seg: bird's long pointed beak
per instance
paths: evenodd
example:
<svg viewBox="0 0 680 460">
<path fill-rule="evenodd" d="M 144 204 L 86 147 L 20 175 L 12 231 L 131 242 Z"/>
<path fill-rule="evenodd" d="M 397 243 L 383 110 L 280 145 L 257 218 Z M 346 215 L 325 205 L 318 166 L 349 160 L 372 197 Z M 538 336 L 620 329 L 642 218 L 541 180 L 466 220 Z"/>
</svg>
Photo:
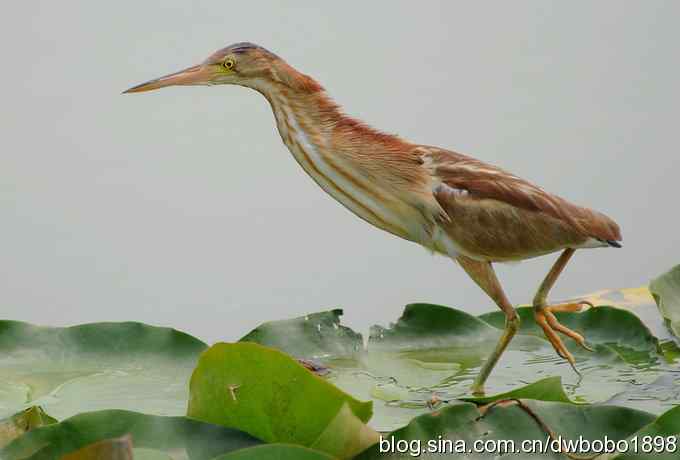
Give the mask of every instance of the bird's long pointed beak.
<svg viewBox="0 0 680 460">
<path fill-rule="evenodd" d="M 165 87 L 179 85 L 199 85 L 208 83 L 212 75 L 207 66 L 201 65 L 197 65 L 188 68 L 132 87 L 123 92 L 123 94 L 130 93 L 135 93 L 149 91 L 159 89 Z"/>
</svg>

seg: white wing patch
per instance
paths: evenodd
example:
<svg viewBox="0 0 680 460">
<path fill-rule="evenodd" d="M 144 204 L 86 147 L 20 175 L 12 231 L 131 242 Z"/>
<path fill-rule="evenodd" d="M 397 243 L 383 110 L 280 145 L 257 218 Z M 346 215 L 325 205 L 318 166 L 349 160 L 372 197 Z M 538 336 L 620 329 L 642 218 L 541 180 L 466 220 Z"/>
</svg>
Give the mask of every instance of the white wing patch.
<svg viewBox="0 0 680 460">
<path fill-rule="evenodd" d="M 461 189 L 452 187 L 442 182 L 438 182 L 433 188 L 433 192 L 436 194 L 444 194 L 448 196 L 461 197 L 466 197 L 469 195 L 469 191 L 465 189 Z"/>
</svg>

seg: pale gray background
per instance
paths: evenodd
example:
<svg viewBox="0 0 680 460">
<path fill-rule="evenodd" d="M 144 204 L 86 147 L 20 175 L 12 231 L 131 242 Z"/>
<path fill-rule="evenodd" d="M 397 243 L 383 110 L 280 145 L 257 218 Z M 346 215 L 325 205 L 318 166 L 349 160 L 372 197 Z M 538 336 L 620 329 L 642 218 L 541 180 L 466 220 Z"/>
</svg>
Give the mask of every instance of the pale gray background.
<svg viewBox="0 0 680 460">
<path fill-rule="evenodd" d="M 361 329 L 398 318 L 404 304 L 415 301 L 439 302 L 479 314 L 495 307 L 452 262 L 368 226 L 325 195 L 297 165 L 279 139 L 268 104 L 259 94 L 238 87 L 176 88 L 140 95 L 119 95 L 127 87 L 198 62 L 216 49 L 238 41 L 254 41 L 274 51 L 302 71 L 315 76 L 349 112 L 376 126 L 415 141 L 455 149 L 502 166 L 580 204 L 598 208 L 618 220 L 624 231 L 625 249 L 580 251 L 553 293 L 557 299 L 604 288 L 638 286 L 680 261 L 678 178 L 680 2 L 376 2 L 182 1 L 146 2 L 123 0 L 115 2 L 70 1 L 13 2 L 0 27 L 2 112 L 2 145 L 0 153 L 0 317 L 57 325 L 106 320 L 136 320 L 183 329 L 209 341 L 235 339 L 261 322 L 343 305 L 347 323 Z M 527 302 L 553 260 L 552 256 L 498 269 L 513 302 Z"/>
</svg>

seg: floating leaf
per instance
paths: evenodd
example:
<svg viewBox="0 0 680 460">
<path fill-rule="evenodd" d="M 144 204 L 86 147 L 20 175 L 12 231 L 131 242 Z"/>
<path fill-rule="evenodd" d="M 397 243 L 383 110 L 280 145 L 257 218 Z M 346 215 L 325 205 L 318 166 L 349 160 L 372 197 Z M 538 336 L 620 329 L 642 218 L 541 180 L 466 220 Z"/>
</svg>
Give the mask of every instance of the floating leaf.
<svg viewBox="0 0 680 460">
<path fill-rule="evenodd" d="M 576 383 L 567 385 L 571 399 L 582 402 L 604 402 L 618 394 L 617 403 L 628 407 L 642 409 L 659 413 L 667 409 L 680 399 L 667 398 L 663 400 L 635 397 L 641 388 L 672 374 L 672 364 L 678 347 L 662 345 L 641 320 L 630 311 L 608 306 L 598 306 L 579 313 L 557 313 L 556 317 L 564 325 L 585 335 L 588 343 L 596 349 L 594 353 L 585 351 L 565 337 L 564 342 L 576 357 L 577 366 L 583 375 L 582 379 L 574 379 L 574 375 L 565 365 L 564 361 L 553 354 L 551 359 L 559 361 L 559 370 L 555 368 L 564 381 Z M 520 306 L 517 310 L 521 320 L 521 327 L 513 342 L 518 341 L 521 348 L 522 338 L 533 337 L 540 338 L 547 345 L 543 333 L 533 319 L 533 308 Z M 503 317 L 498 311 L 479 316 L 497 327 L 502 327 Z M 528 372 L 535 371 L 542 361 L 526 361 L 522 370 Z M 547 354 L 551 351 L 547 346 Z"/>
<path fill-rule="evenodd" d="M 188 378 L 201 351 L 205 349 L 205 343 L 174 329 L 155 327 L 132 322 L 122 323 L 97 323 L 63 328 L 41 327 L 14 321 L 0 321 L 0 417 L 5 417 L 32 405 L 39 405 L 56 418 L 62 419 L 84 411 L 103 409 L 132 409 L 162 415 L 184 415 L 188 394 Z"/>
<path fill-rule="evenodd" d="M 57 420 L 53 418 L 44 412 L 41 407 L 33 406 L 12 416 L 0 421 L 0 450 L 11 441 L 28 431 L 38 427 L 50 424 L 57 423 Z"/>
<path fill-rule="evenodd" d="M 661 343 L 673 338 L 659 313 L 656 303 L 648 287 L 616 289 L 602 290 L 586 296 L 573 299 L 588 301 L 594 305 L 612 305 L 621 308 L 633 311 L 638 318 L 647 326 L 654 336 L 658 338 Z"/>
<path fill-rule="evenodd" d="M 642 306 L 650 305 L 654 304 L 654 300 L 647 286 L 643 286 L 635 288 L 607 289 L 598 291 L 579 298 L 577 300 L 584 300 L 588 301 L 594 305 L 615 305 L 619 308 L 636 309 Z"/>
<path fill-rule="evenodd" d="M 680 264 L 672 269 L 656 278 L 650 284 L 650 290 L 661 314 L 665 320 L 668 327 L 676 337 L 680 337 Z"/>
<path fill-rule="evenodd" d="M 614 457 L 617 460 L 677 460 L 680 456 L 680 440 L 678 436 L 680 433 L 680 406 L 667 411 L 651 423 L 645 426 L 628 438 L 629 451 Z"/>
<path fill-rule="evenodd" d="M 372 416 L 371 403 L 360 402 L 311 372 L 295 360 L 280 351 L 253 343 L 243 342 L 234 344 L 221 343 L 213 346 L 203 353 L 191 378 L 188 415 L 197 419 L 239 429 L 268 442 L 290 443 L 311 446 L 323 435 L 325 429 L 342 413 L 341 409 L 346 405 L 354 416 L 364 423 Z M 354 430 L 345 434 L 348 443 L 353 435 L 357 439 L 366 435 L 359 425 L 353 422 Z M 322 443 L 322 448 L 328 448 L 329 443 Z M 340 452 L 328 452 L 336 456 Z"/>
<path fill-rule="evenodd" d="M 544 379 L 522 387 L 503 393 L 490 396 L 465 397 L 461 399 L 479 404 L 487 404 L 496 401 L 507 399 L 533 399 L 547 401 L 570 403 L 572 402 L 565 393 L 562 385 L 560 377 L 549 377 Z"/>
<path fill-rule="evenodd" d="M 580 436 L 590 441 L 608 438 L 614 440 L 624 439 L 653 420 L 654 416 L 648 413 L 632 409 L 607 406 L 595 406 L 530 400 L 521 402 L 525 409 L 512 400 L 489 407 L 479 408 L 471 403 L 459 403 L 444 408 L 434 413 L 420 416 L 411 421 L 407 426 L 381 437 L 380 442 L 357 456 L 356 460 L 407 458 L 411 456 L 426 459 L 437 459 L 458 454 L 459 458 L 474 459 L 486 459 L 503 454 L 499 451 L 474 452 L 477 441 L 476 449 L 485 448 L 507 449 L 502 458 L 531 459 L 564 459 L 561 454 L 531 453 L 532 441 L 545 443 L 549 436 L 528 411 L 535 415 L 557 436 L 570 440 L 578 440 Z M 499 447 L 499 440 L 504 444 Z M 400 454 L 397 449 L 405 451 Z"/>
<path fill-rule="evenodd" d="M 661 413 L 675 402 L 680 401 L 680 375 L 676 372 L 668 372 L 660 376 L 655 380 L 649 383 L 639 383 L 635 381 L 631 382 L 620 391 L 603 403 L 605 404 L 616 405 L 637 408 L 639 408 L 656 413 Z"/>
<path fill-rule="evenodd" d="M 348 404 L 345 403 L 332 421 L 328 424 L 323 432 L 314 442 L 310 447 L 320 451 L 333 453 L 336 457 L 343 458 L 351 458 L 369 446 L 378 442 L 379 437 L 378 433 L 363 423 L 351 410 Z"/>
<path fill-rule="evenodd" d="M 252 342 L 282 350 L 295 357 L 311 359 L 329 356 L 349 356 L 362 350 L 363 346 L 362 335 L 340 324 L 340 316 L 344 313 L 341 309 L 330 310 L 288 320 L 274 321 L 262 324 L 239 340 L 243 342 Z"/>
<path fill-rule="evenodd" d="M 107 410 L 76 415 L 59 423 L 37 428 L 16 439 L 0 451 L 0 458 L 7 460 L 29 459 L 33 460 L 46 459 L 55 459 L 101 441 L 130 435 L 135 448 L 135 460 L 138 451 L 148 457 L 159 456 L 151 451 L 171 453 L 179 458 L 190 457 L 194 460 L 206 460 L 226 452 L 260 444 L 260 440 L 240 431 L 182 417 L 155 416 L 120 410 Z"/>
<path fill-rule="evenodd" d="M 614 345 L 620 348 L 647 353 L 655 353 L 658 346 L 658 341 L 636 315 L 626 310 L 608 306 L 598 306 L 579 313 L 556 313 L 555 315 L 560 322 L 567 327 L 584 333 L 589 343 L 594 344 Z M 516 309 L 521 321 L 519 334 L 532 335 L 544 339 L 544 333 L 534 320 L 532 307 L 520 307 Z M 498 328 L 503 328 L 505 317 L 503 313 L 499 311 L 481 315 L 479 318 Z"/>
<path fill-rule="evenodd" d="M 473 347 L 486 344 L 491 340 L 495 340 L 500 336 L 499 332 L 484 321 L 461 311 L 439 305 L 420 303 L 407 305 L 402 315 L 394 325 L 387 329 L 377 326 L 372 327 L 369 341 L 369 345 L 372 350 L 404 350 L 455 347 Z"/>
<path fill-rule="evenodd" d="M 122 437 L 99 441 L 84 447 L 74 452 L 64 455 L 61 460 L 133 460 L 132 442 L 129 434 Z"/>
<path fill-rule="evenodd" d="M 476 317 L 455 309 L 431 304 L 413 304 L 407 306 L 401 318 L 389 327 L 372 327 L 367 349 L 357 353 L 352 346 L 324 345 L 324 341 L 337 342 L 335 327 L 321 328 L 321 333 L 307 328 L 299 338 L 290 337 L 306 323 L 305 317 L 287 321 L 267 323 L 267 343 L 301 358 L 316 358 L 331 370 L 326 377 L 338 387 L 360 399 L 373 399 L 375 412 L 371 425 L 381 431 L 388 431 L 405 424 L 415 416 L 426 413 L 442 402 L 472 398 L 469 388 L 480 366 L 489 355 L 500 335 L 504 322 L 502 313 L 497 311 Z M 618 402 L 628 406 L 661 412 L 680 400 L 680 394 L 666 392 L 670 397 L 652 401 L 635 396 L 633 392 L 669 374 L 674 352 L 663 345 L 633 313 L 613 307 L 600 307 L 580 313 L 558 314 L 559 319 L 566 325 L 585 333 L 589 342 L 595 345 L 596 353 L 585 352 L 566 338 L 565 342 L 574 354 L 583 376 L 580 380 L 564 359 L 558 357 L 534 321 L 532 308 L 520 307 L 518 311 L 522 321 L 520 333 L 515 337 L 487 382 L 487 394 L 495 395 L 510 394 L 519 386 L 523 386 L 522 398 L 583 402 L 601 402 L 621 394 Z M 323 312 L 307 318 L 332 318 L 334 323 L 340 318 L 332 312 Z M 554 385 L 548 377 L 561 378 L 565 386 Z M 257 336 L 249 334 L 248 340 L 260 340 Z M 310 349 L 310 355 L 304 356 L 304 349 Z M 545 381 L 549 383 L 550 390 L 546 391 Z M 355 335 L 343 332 L 343 336 Z"/>
</svg>

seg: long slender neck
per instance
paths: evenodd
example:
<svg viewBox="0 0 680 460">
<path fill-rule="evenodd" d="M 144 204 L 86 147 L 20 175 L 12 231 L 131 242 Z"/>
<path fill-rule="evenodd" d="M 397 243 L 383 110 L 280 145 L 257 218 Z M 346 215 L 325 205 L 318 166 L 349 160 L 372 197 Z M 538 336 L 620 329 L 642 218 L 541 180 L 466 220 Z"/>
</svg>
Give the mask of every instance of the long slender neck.
<svg viewBox="0 0 680 460">
<path fill-rule="evenodd" d="M 296 137 L 306 136 L 309 141 L 320 147 L 328 144 L 332 139 L 335 122 L 342 116 L 338 108 L 322 90 L 308 93 L 302 93 L 279 85 L 268 88 L 262 92 L 269 102 L 275 117 L 278 129 L 285 144 L 290 148 Z"/>
<path fill-rule="evenodd" d="M 317 83 L 314 90 L 297 90 L 287 86 L 274 83 L 268 83 L 252 87 L 265 96 L 271 105 L 282 140 L 300 163 L 302 153 L 313 154 L 312 149 L 332 163 L 350 163 L 357 168 L 357 173 L 365 176 L 372 181 L 381 181 L 381 171 L 390 173 L 383 175 L 385 179 L 408 182 L 414 180 L 409 167 L 417 163 L 413 145 L 393 135 L 380 132 L 355 119 L 344 114 L 342 110 Z M 300 152 L 300 146 L 306 147 Z M 406 185 L 400 182 L 399 187 Z"/>
<path fill-rule="evenodd" d="M 327 192 L 342 204 L 363 219 L 389 232 L 408 239 L 412 239 L 413 230 L 406 227 L 403 213 L 412 211 L 403 194 L 403 190 L 423 186 L 423 179 L 416 174 L 415 161 L 410 153 L 414 146 L 392 135 L 381 133 L 372 129 L 360 122 L 344 115 L 336 104 L 321 89 L 314 91 L 297 91 L 289 86 L 269 83 L 254 88 L 265 96 L 271 104 L 281 138 L 303 169 Z"/>
</svg>

